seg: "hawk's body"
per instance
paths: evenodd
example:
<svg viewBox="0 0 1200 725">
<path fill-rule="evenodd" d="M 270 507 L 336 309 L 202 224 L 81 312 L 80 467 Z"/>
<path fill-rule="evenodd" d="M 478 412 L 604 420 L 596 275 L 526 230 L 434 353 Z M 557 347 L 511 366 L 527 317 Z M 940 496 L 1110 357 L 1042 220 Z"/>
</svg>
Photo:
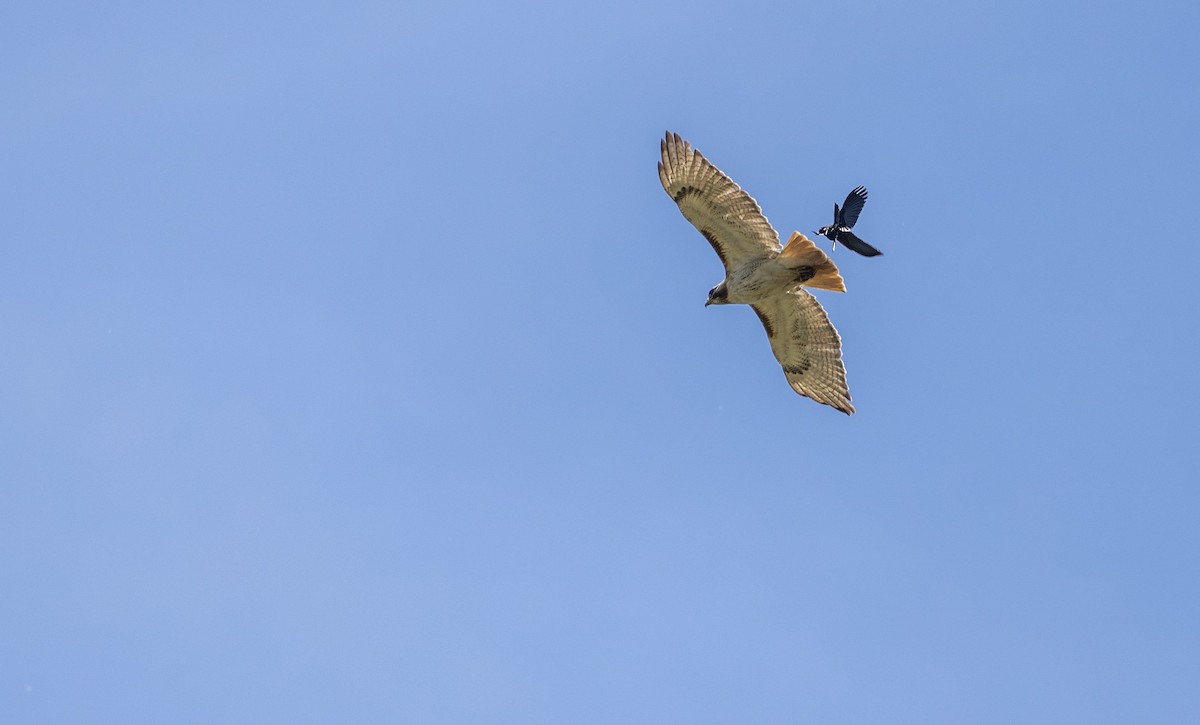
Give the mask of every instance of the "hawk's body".
<svg viewBox="0 0 1200 725">
<path fill-rule="evenodd" d="M 853 413 L 842 361 L 840 338 L 820 304 L 803 287 L 845 292 L 844 283 L 834 263 L 804 235 L 795 231 L 782 249 L 777 235 L 754 200 L 676 134 L 668 133 L 661 145 L 660 182 L 684 215 L 711 244 L 725 266 L 726 278 L 710 292 L 708 304 L 749 303 L 763 323 L 773 351 L 791 387 L 800 394 L 849 414 Z"/>
</svg>

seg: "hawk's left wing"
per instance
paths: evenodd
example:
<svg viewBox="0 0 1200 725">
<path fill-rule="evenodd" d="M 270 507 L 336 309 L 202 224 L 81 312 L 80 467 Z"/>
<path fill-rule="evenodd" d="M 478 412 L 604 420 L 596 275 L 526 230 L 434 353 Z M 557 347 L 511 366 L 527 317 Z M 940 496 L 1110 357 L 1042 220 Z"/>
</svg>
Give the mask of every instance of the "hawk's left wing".
<svg viewBox="0 0 1200 725">
<path fill-rule="evenodd" d="M 772 349 L 793 391 L 850 415 L 856 411 L 851 404 L 841 352 L 841 340 L 823 308 L 813 296 L 800 287 L 795 287 L 762 302 L 751 305 L 766 329 Z"/>
<path fill-rule="evenodd" d="M 712 245 L 728 271 L 750 258 L 769 256 L 781 250 L 778 235 L 762 213 L 757 202 L 728 177 L 709 162 L 678 135 L 668 132 L 661 146 L 662 159 L 658 166 L 659 177 L 665 191 L 678 205 L 682 213 Z"/>
</svg>

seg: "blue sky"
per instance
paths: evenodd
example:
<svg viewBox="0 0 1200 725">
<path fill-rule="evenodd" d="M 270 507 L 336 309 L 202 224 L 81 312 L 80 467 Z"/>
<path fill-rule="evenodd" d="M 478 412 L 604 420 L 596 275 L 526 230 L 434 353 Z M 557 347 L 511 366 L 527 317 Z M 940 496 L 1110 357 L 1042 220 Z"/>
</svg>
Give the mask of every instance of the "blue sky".
<svg viewBox="0 0 1200 725">
<path fill-rule="evenodd" d="M 7 723 L 409 722 L 414 723 L 1181 723 L 1200 719 L 1200 455 L 1196 450 L 1198 250 L 1191 216 L 1200 181 L 1199 12 L 1194 3 L 616 3 L 16 3 L 0 12 L 0 161 L 5 213 L 0 214 L 0 435 L 0 721 Z M 753 195 L 781 232 L 816 230 L 853 185 L 872 192 L 857 229 L 884 257 L 834 253 L 850 291 L 818 295 L 841 334 L 856 415 L 848 417 L 790 393 L 751 309 L 702 307 L 721 265 L 658 186 L 658 140 L 676 130 Z"/>
</svg>

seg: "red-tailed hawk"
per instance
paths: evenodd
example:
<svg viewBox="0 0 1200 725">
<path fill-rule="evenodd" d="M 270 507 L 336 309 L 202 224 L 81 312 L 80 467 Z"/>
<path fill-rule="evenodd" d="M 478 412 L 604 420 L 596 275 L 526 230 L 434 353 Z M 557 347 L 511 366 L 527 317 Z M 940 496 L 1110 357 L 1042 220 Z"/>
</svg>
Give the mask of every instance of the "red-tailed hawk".
<svg viewBox="0 0 1200 725">
<path fill-rule="evenodd" d="M 845 292 L 844 282 L 833 262 L 804 235 L 794 231 L 782 250 L 777 233 L 766 219 L 756 201 L 678 135 L 668 132 L 661 146 L 662 159 L 658 166 L 661 183 L 687 220 L 708 240 L 725 266 L 726 278 L 710 291 L 706 304 L 746 303 L 754 309 L 765 328 L 774 353 L 793 391 L 848 414 L 853 414 L 841 353 L 841 340 L 820 303 L 802 287 Z"/>
</svg>

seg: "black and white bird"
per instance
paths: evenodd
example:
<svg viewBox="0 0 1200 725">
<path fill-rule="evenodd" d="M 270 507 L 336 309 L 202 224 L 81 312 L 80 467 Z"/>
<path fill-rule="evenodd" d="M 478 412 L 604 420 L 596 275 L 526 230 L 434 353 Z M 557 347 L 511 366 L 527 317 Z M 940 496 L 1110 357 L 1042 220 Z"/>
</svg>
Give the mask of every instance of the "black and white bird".
<svg viewBox="0 0 1200 725">
<path fill-rule="evenodd" d="M 849 193 L 840 208 L 836 203 L 834 209 L 835 219 L 833 224 L 819 229 L 816 233 L 834 242 L 834 249 L 838 242 L 860 255 L 870 257 L 882 255 L 881 252 L 852 233 L 851 230 L 855 225 L 864 206 L 868 195 L 866 188 L 862 186 L 858 186 Z"/>
</svg>

